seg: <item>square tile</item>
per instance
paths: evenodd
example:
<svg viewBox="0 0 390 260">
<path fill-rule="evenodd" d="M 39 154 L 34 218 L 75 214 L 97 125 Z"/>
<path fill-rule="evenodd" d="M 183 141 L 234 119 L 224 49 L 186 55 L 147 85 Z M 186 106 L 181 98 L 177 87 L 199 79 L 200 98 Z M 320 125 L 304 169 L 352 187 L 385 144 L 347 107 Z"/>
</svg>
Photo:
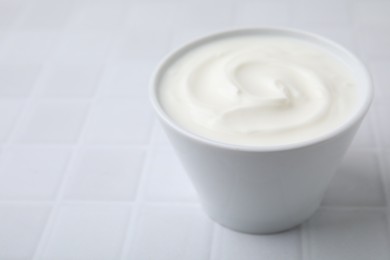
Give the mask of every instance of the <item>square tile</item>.
<svg viewBox="0 0 390 260">
<path fill-rule="evenodd" d="M 148 100 L 148 90 L 149 82 L 155 69 L 157 66 L 157 62 L 148 60 L 134 60 L 130 61 L 120 61 L 109 63 L 102 77 L 100 84 L 101 89 L 100 93 L 102 97 L 110 97 L 119 98 L 121 97 L 142 99 L 146 101 Z"/>
<path fill-rule="evenodd" d="M 208 1 L 208 2 L 195 1 L 184 5 L 180 5 L 178 9 L 178 14 L 175 21 L 181 21 L 175 23 L 175 32 L 182 32 L 199 28 L 208 28 L 208 30 L 213 31 L 224 29 L 226 29 L 233 24 L 234 10 L 235 6 L 232 2 L 228 1 L 223 2 L 223 4 L 217 1 L 213 2 Z"/>
<path fill-rule="evenodd" d="M 113 44 L 114 34 L 113 32 L 98 32 L 88 31 L 86 32 L 73 32 L 63 33 L 63 34 L 60 40 L 60 43 L 53 55 L 53 60 L 59 62 L 63 62 L 77 64 L 105 64 L 111 45 Z"/>
<path fill-rule="evenodd" d="M 72 143 L 76 142 L 80 133 L 86 117 L 88 107 L 88 103 L 79 101 L 62 101 L 58 100 L 56 101 L 42 101 L 36 104 L 27 117 L 27 119 L 24 124 L 18 131 L 17 141 L 24 143 Z"/>
<path fill-rule="evenodd" d="M 384 25 L 369 25 L 361 26 L 356 34 L 357 38 L 357 44 L 359 51 L 367 60 L 372 59 L 390 59 L 390 48 L 387 47 L 390 46 L 390 34 L 386 33 L 390 31 L 390 24 L 386 24 Z"/>
<path fill-rule="evenodd" d="M 301 254 L 301 238 L 299 228 L 276 234 L 264 235 L 253 235 L 236 232 L 221 227 L 221 233 L 218 240 L 215 260 L 234 260 L 238 259 L 253 260 L 263 259 L 282 260 L 288 259 L 291 260 L 298 260 L 302 259 Z"/>
<path fill-rule="evenodd" d="M 164 31 L 168 32 L 177 23 L 178 9 L 184 3 L 174 2 L 157 2 L 149 3 L 145 1 L 140 1 L 132 5 L 131 5 L 126 16 L 125 27 L 131 29 L 138 28 L 151 31 L 155 30 Z"/>
<path fill-rule="evenodd" d="M 294 15 L 293 19 L 299 24 L 302 23 L 331 24 L 339 26 L 340 25 L 352 24 L 352 16 L 348 0 L 328 1 L 315 1 L 305 0 L 301 1 L 294 5 Z"/>
<path fill-rule="evenodd" d="M 323 205 L 338 206 L 385 206 L 386 202 L 382 182 L 378 158 L 374 152 L 369 150 L 350 150 L 343 162 L 339 170 L 334 177 L 326 193 L 323 201 Z"/>
<path fill-rule="evenodd" d="M 16 259 L 25 260 L 32 259 L 41 236 L 50 211 L 50 207 L 44 206 L 32 206 L 28 205 L 24 206 L 20 205 L 10 205 L 4 206 L 3 204 L 0 208 L 0 259 Z"/>
<path fill-rule="evenodd" d="M 198 201 L 198 197 L 191 182 L 188 177 L 187 174 L 178 160 L 178 159 L 171 149 L 157 148 L 152 152 L 150 166 L 148 170 L 148 178 L 144 196 L 146 200 L 153 201 Z"/>
<path fill-rule="evenodd" d="M 0 103 L 0 142 L 3 142 L 7 140 L 17 121 L 22 111 L 25 101 L 22 99 L 2 99 Z"/>
<path fill-rule="evenodd" d="M 261 3 L 255 2 L 245 3 L 238 5 L 235 11 L 235 24 L 241 26 L 262 26 L 266 25 L 279 26 L 290 26 L 292 21 L 291 7 L 289 4 L 270 2 L 262 2 Z"/>
<path fill-rule="evenodd" d="M 68 23 L 65 30 L 74 32 L 81 31 L 112 31 L 116 30 L 120 27 L 124 20 L 127 9 L 126 2 L 122 0 L 121 4 L 113 2 L 101 3 L 98 2 L 93 4 L 87 2 L 78 6 L 72 14 Z"/>
<path fill-rule="evenodd" d="M 108 147 L 103 147 L 95 148 L 89 147 L 83 149 L 79 155 L 68 180 L 65 196 L 66 199 L 81 200 L 122 200 L 127 201 L 134 200 L 139 184 L 139 179 L 142 172 L 144 160 L 144 151 L 139 149 L 118 148 Z"/>
<path fill-rule="evenodd" d="M 131 211 L 129 207 L 125 206 L 73 205 L 64 205 L 60 210 L 53 229 L 43 250 L 43 255 L 38 259 L 57 260 L 68 259 L 76 260 L 95 259 L 93 260 L 119 259 Z"/>
<path fill-rule="evenodd" d="M 51 31 L 56 32 L 61 31 L 68 21 L 70 15 L 74 9 L 76 1 L 74 0 L 61 1 L 41 0 L 36 0 L 34 1 L 26 1 L 28 7 L 26 11 L 23 15 L 21 19 L 18 23 L 17 29 L 23 31 Z"/>
<path fill-rule="evenodd" d="M 11 29 L 12 27 L 20 16 L 21 15 L 24 8 L 23 1 L 13 0 L 4 0 L 1 2 L 0 17 L 0 30 L 4 30 Z"/>
<path fill-rule="evenodd" d="M 374 25 L 379 24 L 390 24 L 390 17 L 387 15 L 390 11 L 390 3 L 386 1 L 371 1 L 369 2 L 360 2 L 354 3 L 354 14 L 357 24 L 372 24 Z"/>
<path fill-rule="evenodd" d="M 119 143 L 144 144 L 148 142 L 151 134 L 151 130 L 153 119 L 148 102 L 140 99 L 104 99 L 95 104 L 93 108 L 89 123 L 86 132 L 86 142 L 90 143 L 110 144 Z"/>
<path fill-rule="evenodd" d="M 110 54 L 110 60 L 117 61 L 128 61 L 144 59 L 152 59 L 159 60 L 168 53 L 172 38 L 172 32 L 161 31 L 156 28 L 152 29 L 136 28 L 129 29 L 125 29 L 121 31 L 116 35 L 114 43 L 112 50 Z"/>
<path fill-rule="evenodd" d="M 101 75 L 103 72 L 103 66 L 96 64 L 82 65 L 84 64 L 71 64 L 56 62 L 49 65 L 40 83 L 43 84 L 42 96 L 47 97 L 61 97 L 66 98 L 75 97 L 86 98 L 91 97 L 95 94 Z"/>
<path fill-rule="evenodd" d="M 70 156 L 71 151 L 67 148 L 49 147 L 13 146 L 3 153 L 2 160 L 0 167 L 0 200 L 54 200 Z"/>
<path fill-rule="evenodd" d="M 384 210 L 354 209 L 321 209 L 311 220 L 308 226 L 308 259 L 325 260 L 343 260 L 348 259 L 361 260 L 372 259 L 373 255 L 376 260 L 388 259 L 389 254 L 388 239 L 388 229 Z"/>
<path fill-rule="evenodd" d="M 41 65 L 37 64 L 0 64 L 0 97 L 26 97 L 30 95 L 33 88 L 41 71 Z"/>
<path fill-rule="evenodd" d="M 4 51 L 1 56 L 1 61 L 5 63 L 24 63 L 41 64 L 44 62 L 52 55 L 58 44 L 59 37 L 59 33 L 55 32 L 11 32 L 4 43 Z"/>
<path fill-rule="evenodd" d="M 130 249 L 125 256 L 126 259 L 131 259 L 144 260 L 148 259 L 171 260 L 183 260 L 181 259 L 191 260 L 208 259 L 210 254 L 212 225 L 211 223 L 198 207 L 171 207 L 145 206 L 138 217 L 139 222 L 136 227 L 135 236 L 131 244 L 129 244 Z"/>
</svg>

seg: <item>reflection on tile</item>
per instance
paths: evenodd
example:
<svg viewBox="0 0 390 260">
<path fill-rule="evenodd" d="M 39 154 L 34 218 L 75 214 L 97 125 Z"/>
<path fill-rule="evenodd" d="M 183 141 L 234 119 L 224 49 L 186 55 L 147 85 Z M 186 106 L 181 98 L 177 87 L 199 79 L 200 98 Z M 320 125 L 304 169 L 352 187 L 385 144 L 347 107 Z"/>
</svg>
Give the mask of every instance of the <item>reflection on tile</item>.
<svg viewBox="0 0 390 260">
<path fill-rule="evenodd" d="M 131 259 L 144 260 L 148 259 L 171 260 L 183 260 L 181 259 L 192 260 L 207 259 L 210 253 L 211 235 L 211 222 L 206 218 L 198 207 L 182 207 L 178 208 L 174 207 L 145 206 L 138 219 L 134 240 L 129 246 L 129 250 L 126 259 Z"/>
<path fill-rule="evenodd" d="M 3 156 L 2 163 L 0 167 L 0 200 L 54 200 L 57 191 L 60 183 L 71 152 L 69 148 L 49 147 L 14 146 L 4 151 Z"/>
<path fill-rule="evenodd" d="M 50 208 L 45 206 L 17 205 L 11 205 L 7 206 L 1 205 L 0 208 L 0 259 L 24 259 L 32 259 L 48 217 Z"/>
<path fill-rule="evenodd" d="M 262 259 L 283 260 L 287 259 L 292 260 L 301 260 L 301 244 L 300 229 L 295 229 L 277 234 L 263 235 L 253 235 L 236 232 L 221 227 L 222 232 L 221 232 L 216 251 L 216 260 L 233 260 L 240 259 L 253 260 Z"/>
<path fill-rule="evenodd" d="M 308 241 L 309 259 L 324 260 L 334 259 L 335 260 L 343 260 L 348 259 L 361 260 L 372 259 L 373 256 L 376 260 L 388 259 L 389 253 L 387 224 L 385 210 L 355 209 L 341 209 L 321 209 L 312 219 L 308 227 L 309 239 Z"/>
<path fill-rule="evenodd" d="M 371 151 L 360 151 L 352 150 L 347 155 L 342 164 L 340 169 L 334 177 L 328 189 L 323 202 L 324 205 L 339 206 L 385 206 L 385 195 L 381 181 L 379 163 L 375 153 Z"/>
<path fill-rule="evenodd" d="M 96 260 L 115 259 L 119 259 L 127 225 L 130 217 L 130 208 L 126 206 L 72 205 L 64 205 L 60 210 L 60 212 L 56 220 L 56 224 L 51 232 L 50 236 L 44 249 L 43 254 L 39 259 L 46 260 L 70 260 L 81 260 L 92 259 Z"/>
<path fill-rule="evenodd" d="M 75 166 L 71 172 L 65 195 L 66 199 L 81 200 L 133 200 L 138 186 L 140 176 L 142 172 L 142 168 L 144 156 L 144 152 L 140 150 L 124 148 L 103 147 L 97 148 L 84 148 L 80 153 Z"/>
</svg>

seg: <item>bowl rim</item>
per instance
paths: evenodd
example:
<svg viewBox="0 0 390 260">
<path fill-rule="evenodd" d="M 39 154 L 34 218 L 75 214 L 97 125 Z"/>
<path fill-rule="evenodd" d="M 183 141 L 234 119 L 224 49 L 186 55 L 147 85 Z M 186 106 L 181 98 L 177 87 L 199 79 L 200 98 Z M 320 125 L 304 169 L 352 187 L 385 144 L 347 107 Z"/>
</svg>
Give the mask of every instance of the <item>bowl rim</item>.
<svg viewBox="0 0 390 260">
<path fill-rule="evenodd" d="M 283 151 L 307 147 L 319 143 L 325 142 L 343 133 L 363 119 L 369 108 L 373 98 L 374 92 L 371 75 L 365 64 L 352 52 L 334 41 L 314 33 L 297 29 L 282 27 L 251 27 L 247 28 L 239 28 L 219 31 L 205 35 L 192 40 L 168 53 L 158 64 L 153 74 L 149 84 L 149 98 L 154 109 L 160 120 L 178 133 L 192 140 L 204 145 L 230 150 L 254 152 L 260 152 Z M 346 121 L 336 128 L 319 136 L 302 141 L 292 143 L 273 145 L 243 145 L 224 142 L 215 140 L 195 133 L 181 126 L 165 112 L 159 100 L 158 95 L 159 82 L 166 68 L 178 58 L 192 49 L 197 47 L 220 39 L 260 34 L 266 33 L 283 36 L 291 36 L 298 39 L 305 39 L 322 47 L 339 51 L 354 63 L 364 75 L 359 76 L 366 81 L 361 83 L 366 91 L 366 95 L 363 96 L 355 112 Z"/>
</svg>

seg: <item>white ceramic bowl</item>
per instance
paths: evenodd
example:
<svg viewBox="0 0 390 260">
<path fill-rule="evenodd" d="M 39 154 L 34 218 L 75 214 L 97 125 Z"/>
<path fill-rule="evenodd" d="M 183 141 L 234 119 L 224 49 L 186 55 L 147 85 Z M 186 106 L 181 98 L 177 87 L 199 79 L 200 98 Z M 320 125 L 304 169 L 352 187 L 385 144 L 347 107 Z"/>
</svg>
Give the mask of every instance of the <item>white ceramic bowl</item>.
<svg viewBox="0 0 390 260">
<path fill-rule="evenodd" d="M 167 56 L 158 67 L 151 83 L 150 95 L 153 106 L 168 136 L 199 195 L 203 206 L 210 217 L 222 225 L 237 231 L 252 233 L 268 233 L 277 232 L 291 228 L 303 222 L 311 216 L 318 208 L 331 178 L 339 165 L 371 103 L 373 91 L 370 75 L 365 67 L 359 59 L 349 51 L 334 42 L 314 34 L 297 30 L 278 28 L 253 28 L 227 31 L 207 36 L 192 42 L 180 48 Z M 312 42 L 329 50 L 342 59 L 351 67 L 359 84 L 358 90 L 360 99 L 353 115 L 335 130 L 316 138 L 298 143 L 274 146 L 243 146 L 223 143 L 200 136 L 181 127 L 165 112 L 159 101 L 158 90 L 161 78 L 167 68 L 178 58 L 190 50 L 211 41 L 243 35 L 254 35 L 283 35 Z"/>
</svg>

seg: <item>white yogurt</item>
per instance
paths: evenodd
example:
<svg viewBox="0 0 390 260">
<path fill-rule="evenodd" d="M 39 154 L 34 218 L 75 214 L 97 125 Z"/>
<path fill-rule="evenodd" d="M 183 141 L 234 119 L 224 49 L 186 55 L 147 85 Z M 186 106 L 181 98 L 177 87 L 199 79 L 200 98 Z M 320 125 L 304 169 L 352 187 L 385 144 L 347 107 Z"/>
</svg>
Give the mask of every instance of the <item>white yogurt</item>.
<svg viewBox="0 0 390 260">
<path fill-rule="evenodd" d="M 261 146 L 288 144 L 309 140 L 322 135 L 337 128 L 351 116 L 357 105 L 357 84 L 348 66 L 330 52 L 321 47 L 306 41 L 285 36 L 238 36 L 212 42 L 192 49 L 177 59 L 165 72 L 160 82 L 159 97 L 162 105 L 167 114 L 182 127 L 193 133 L 213 140 L 231 144 Z"/>
</svg>

